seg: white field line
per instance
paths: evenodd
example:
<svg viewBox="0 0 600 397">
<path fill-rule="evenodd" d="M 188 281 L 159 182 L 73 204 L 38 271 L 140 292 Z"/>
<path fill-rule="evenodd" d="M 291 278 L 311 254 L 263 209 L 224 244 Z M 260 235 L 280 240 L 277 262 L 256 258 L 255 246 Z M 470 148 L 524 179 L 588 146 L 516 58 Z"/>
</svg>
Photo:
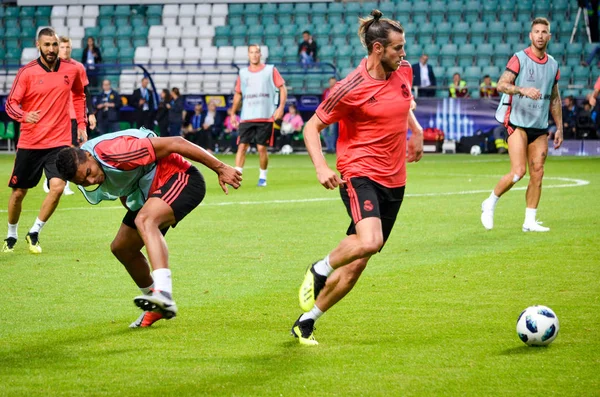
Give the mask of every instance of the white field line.
<svg viewBox="0 0 600 397">
<path fill-rule="evenodd" d="M 202 203 L 201 206 L 221 206 L 244 205 L 290 204 L 299 203 L 308 203 L 317 202 L 336 201 L 340 200 L 338 196 L 334 197 L 310 198 L 302 199 L 276 200 L 254 201 L 241 201 L 229 202 L 207 203 Z M 563 188 L 577 187 L 589 185 L 590 181 L 580 179 L 557 177 L 544 177 L 545 180 L 556 180 L 564 183 L 553 185 L 544 185 L 542 189 Z M 435 197 L 489 193 L 492 187 L 488 189 L 447 192 L 425 193 L 410 193 L 405 195 L 405 197 Z M 62 207 L 58 206 L 57 211 L 66 211 L 97 210 L 106 210 L 123 209 L 123 206 L 106 206 L 98 207 L 94 206 L 76 207 Z M 513 187 L 511 190 L 526 190 L 527 186 Z M 27 209 L 22 212 L 38 212 L 38 209 Z M 458 176 L 472 176 L 463 174 L 451 174 Z M 0 210 L 0 213 L 6 213 L 8 210 Z M 501 176 L 493 176 L 498 178 Z M 490 174 L 488 177 L 492 177 Z"/>
</svg>

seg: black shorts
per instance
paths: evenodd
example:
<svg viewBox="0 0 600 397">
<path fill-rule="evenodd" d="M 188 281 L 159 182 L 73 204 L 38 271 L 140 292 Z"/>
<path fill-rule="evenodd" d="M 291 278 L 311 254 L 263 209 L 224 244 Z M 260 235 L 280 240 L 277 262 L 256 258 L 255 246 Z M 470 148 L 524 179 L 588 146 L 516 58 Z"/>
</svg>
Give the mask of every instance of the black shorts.
<svg viewBox="0 0 600 397">
<path fill-rule="evenodd" d="M 17 149 L 13 171 L 8 184 L 10 188 L 30 189 L 36 186 L 39 182 L 44 171 L 47 179 L 57 178 L 62 178 L 57 170 L 55 162 L 59 151 L 66 146 L 47 149 Z"/>
<path fill-rule="evenodd" d="M 347 231 L 347 235 L 356 234 L 356 225 L 360 220 L 370 217 L 376 217 L 381 219 L 384 242 L 388 239 L 393 227 L 404 197 L 405 187 L 389 188 L 373 181 L 367 177 L 349 178 L 346 184 L 340 187 L 340 194 L 348 213 L 352 220 Z"/>
<path fill-rule="evenodd" d="M 528 143 L 529 144 L 530 144 L 536 140 L 539 136 L 548 135 L 548 133 L 547 129 L 527 128 L 522 127 L 518 127 L 512 124 L 513 123 L 509 123 L 506 127 L 508 132 L 508 136 L 510 137 L 517 127 L 525 131 L 527 137 Z"/>
<path fill-rule="evenodd" d="M 246 144 L 255 143 L 258 145 L 269 146 L 273 145 L 273 122 L 244 122 L 239 125 L 238 135 L 239 133 L 238 143 Z"/>
<path fill-rule="evenodd" d="M 163 185 L 162 185 L 148 197 L 156 197 L 161 199 L 171 206 L 175 217 L 176 223 L 170 226 L 173 227 L 202 202 L 206 192 L 206 188 L 204 179 L 202 175 L 196 167 L 192 166 L 185 172 L 176 173 Z M 122 223 L 136 230 L 135 219 L 139 211 L 133 211 L 129 210 L 124 217 Z M 167 227 L 161 230 L 164 236 L 169 228 Z"/>
<path fill-rule="evenodd" d="M 72 146 L 77 147 L 79 146 L 78 135 L 78 128 L 76 119 L 71 119 L 71 130 L 72 142 Z"/>
</svg>

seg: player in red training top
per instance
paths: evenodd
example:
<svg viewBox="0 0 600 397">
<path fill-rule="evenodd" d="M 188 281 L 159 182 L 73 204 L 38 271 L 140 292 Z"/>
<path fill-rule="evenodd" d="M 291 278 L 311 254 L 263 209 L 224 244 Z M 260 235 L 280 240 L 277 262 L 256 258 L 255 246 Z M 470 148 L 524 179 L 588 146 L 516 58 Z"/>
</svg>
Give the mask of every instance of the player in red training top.
<svg viewBox="0 0 600 397">
<path fill-rule="evenodd" d="M 56 166 L 62 177 L 82 186 L 98 185 L 93 191 L 81 190 L 92 205 L 104 200 L 114 200 L 119 198 L 128 210 L 111 245 L 111 251 L 124 266 L 143 294 L 133 300 L 144 311 L 138 320 L 131 324 L 132 328 L 149 326 L 161 318 L 169 319 L 177 315 L 177 307 L 172 298 L 172 283 L 168 260 L 168 250 L 164 236 L 170 227 L 174 227 L 202 201 L 206 192 L 204 179 L 198 169 L 183 157 L 200 162 L 217 173 L 221 188 L 227 193 L 226 183 L 238 189 L 241 179 L 241 173 L 220 161 L 201 148 L 179 137 L 158 138 L 149 131 L 132 129 L 110 134 L 105 134 L 89 141 L 80 148 L 73 147 L 64 149 L 59 152 Z M 149 262 L 141 251 L 145 245 Z M 154 272 L 150 273 L 149 263 Z"/>
<path fill-rule="evenodd" d="M 2 251 L 13 252 L 18 236 L 17 231 L 23 200 L 28 190 L 38 184 L 44 171 L 49 181 L 49 193 L 45 198 L 36 221 L 26 237 L 30 252 L 37 254 L 42 252 L 38 239 L 39 234 L 57 206 L 66 184 L 57 173 L 55 166 L 56 155 L 60 149 L 71 144 L 71 125 L 69 111 L 71 96 L 75 110 L 79 135 L 85 137 L 86 132 L 85 117 L 85 99 L 84 88 L 80 71 L 74 64 L 61 61 L 58 57 L 58 37 L 52 28 L 44 28 L 38 33 L 37 44 L 41 56 L 20 69 L 16 77 L 6 102 L 6 112 L 13 119 L 21 123 L 20 135 L 13 171 L 9 181 L 9 186 L 12 190 L 8 207 L 8 233 Z"/>
<path fill-rule="evenodd" d="M 300 307 L 305 311 L 292 326 L 292 333 L 303 345 L 317 345 L 313 332 L 315 321 L 352 289 L 371 257 L 381 250 L 390 234 L 403 199 L 406 180 L 406 161 L 419 161 L 422 155 L 423 140 L 421 127 L 412 113 L 413 97 L 411 93 L 412 71 L 411 64 L 403 60 L 405 40 L 404 29 L 398 22 L 381 18 L 382 12 L 373 10 L 369 19 L 361 19 L 359 34 L 369 56 L 361 62 L 357 69 L 336 85 L 327 100 L 320 104 L 315 114 L 306 125 L 304 130 L 305 144 L 316 169 L 318 181 L 329 190 L 339 186 L 341 196 L 351 220 L 345 239 L 323 259 L 309 267 L 299 292 Z M 337 166 L 340 176 L 329 168 L 322 154 L 319 132 L 333 122 L 339 122 L 339 134 L 337 152 Z M 408 159 L 406 154 L 408 127 L 413 133 L 408 145 Z"/>
</svg>

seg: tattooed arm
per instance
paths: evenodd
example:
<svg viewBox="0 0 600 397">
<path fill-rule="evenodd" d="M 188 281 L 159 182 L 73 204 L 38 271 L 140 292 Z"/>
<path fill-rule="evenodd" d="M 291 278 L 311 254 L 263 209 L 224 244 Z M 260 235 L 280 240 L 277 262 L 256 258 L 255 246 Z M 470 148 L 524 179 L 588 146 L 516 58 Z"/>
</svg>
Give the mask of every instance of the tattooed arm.
<svg viewBox="0 0 600 397">
<path fill-rule="evenodd" d="M 558 81 L 553 85 L 550 101 L 550 111 L 551 113 L 557 128 L 554 138 L 554 148 L 557 149 L 561 146 L 563 139 L 563 131 L 562 108 L 562 104 L 559 92 L 558 85 Z"/>
<path fill-rule="evenodd" d="M 541 98 L 541 91 L 533 87 L 527 87 L 525 88 L 514 85 L 516 74 L 510 70 L 506 70 L 502 75 L 499 80 L 497 86 L 497 90 L 502 93 L 509 95 L 520 95 L 525 96 L 531 99 L 536 100 Z"/>
</svg>

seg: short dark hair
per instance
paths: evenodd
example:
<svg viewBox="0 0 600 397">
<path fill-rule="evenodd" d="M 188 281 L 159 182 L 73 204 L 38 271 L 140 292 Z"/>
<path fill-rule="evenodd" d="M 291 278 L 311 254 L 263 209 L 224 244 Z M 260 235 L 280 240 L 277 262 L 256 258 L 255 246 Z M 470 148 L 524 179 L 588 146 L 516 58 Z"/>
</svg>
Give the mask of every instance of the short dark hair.
<svg viewBox="0 0 600 397">
<path fill-rule="evenodd" d="M 85 151 L 81 149 L 73 147 L 69 147 L 63 149 L 58 152 L 57 158 L 55 162 L 57 170 L 61 177 L 68 181 L 72 180 L 75 176 L 77 172 L 78 166 L 83 163 L 87 160 L 87 156 Z"/>
<path fill-rule="evenodd" d="M 306 34 L 310 35 L 311 34 L 310 31 L 306 30 L 302 32 L 302 34 Z"/>
<path fill-rule="evenodd" d="M 180 95 L 180 91 L 178 87 L 173 87 L 171 90 L 173 93 L 179 97 Z"/>
<path fill-rule="evenodd" d="M 56 32 L 53 28 L 49 27 L 47 27 L 41 29 L 38 34 L 37 39 L 40 40 L 42 36 L 57 36 Z"/>
<path fill-rule="evenodd" d="M 386 18 L 381 18 L 383 15 L 381 11 L 374 9 L 370 14 L 371 18 L 359 18 L 360 24 L 358 31 L 358 34 L 363 44 L 367 49 L 368 53 L 371 54 L 374 44 L 378 42 L 385 47 L 389 45 L 389 35 L 392 30 L 399 33 L 404 33 L 404 29 L 400 23 Z"/>
<path fill-rule="evenodd" d="M 483 79 L 488 78 L 490 78 L 490 76 L 491 75 L 487 74 L 483 76 Z"/>
</svg>

